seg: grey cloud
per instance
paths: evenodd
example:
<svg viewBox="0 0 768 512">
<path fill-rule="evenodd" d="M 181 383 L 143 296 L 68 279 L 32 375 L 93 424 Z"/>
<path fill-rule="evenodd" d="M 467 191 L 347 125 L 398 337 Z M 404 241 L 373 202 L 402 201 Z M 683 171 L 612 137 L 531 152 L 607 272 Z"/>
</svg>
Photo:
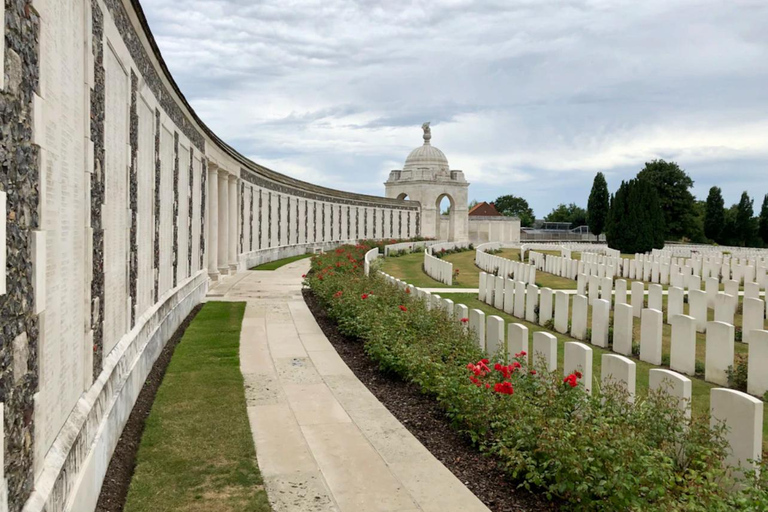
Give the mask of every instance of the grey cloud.
<svg viewBox="0 0 768 512">
<path fill-rule="evenodd" d="M 660 157 L 677 160 L 694 178 L 699 196 L 707 183 L 718 184 L 728 193 L 761 178 L 758 170 L 768 167 L 768 30 L 768 5 L 764 1 L 630 0 L 415 1 L 341 0 L 187 0 L 182 11 L 175 0 L 143 0 L 143 5 L 165 58 L 185 94 L 206 122 L 242 152 L 286 165 L 286 173 L 311 171 L 317 176 L 333 176 L 340 186 L 369 193 L 383 193 L 379 175 L 387 162 L 402 162 L 410 149 L 420 143 L 420 123 L 433 120 L 434 141 L 473 181 L 469 196 L 492 200 L 502 189 L 527 197 L 541 215 L 559 202 L 585 202 L 594 172 L 606 171 L 611 189 L 640 169 L 645 161 Z"/>
</svg>

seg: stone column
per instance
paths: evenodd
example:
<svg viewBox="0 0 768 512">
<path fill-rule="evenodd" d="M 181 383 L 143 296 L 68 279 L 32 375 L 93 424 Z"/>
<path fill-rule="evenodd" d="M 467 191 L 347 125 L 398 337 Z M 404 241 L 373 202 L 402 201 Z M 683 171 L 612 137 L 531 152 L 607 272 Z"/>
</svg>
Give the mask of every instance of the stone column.
<svg viewBox="0 0 768 512">
<path fill-rule="evenodd" d="M 228 259 L 229 225 L 229 199 L 228 172 L 220 168 L 218 176 L 218 195 L 219 199 L 218 210 L 218 260 L 219 270 L 225 275 L 229 273 Z"/>
<path fill-rule="evenodd" d="M 233 175 L 229 175 L 229 236 L 228 259 L 229 266 L 232 271 L 237 271 L 238 247 L 239 243 L 238 222 L 238 205 L 239 201 L 238 184 L 238 178 Z"/>
<path fill-rule="evenodd" d="M 217 169 L 215 165 L 209 162 L 207 182 L 208 185 L 207 198 L 208 203 L 206 212 L 208 217 L 207 221 L 208 229 L 207 243 L 208 271 L 211 278 L 215 279 L 219 277 L 218 264 L 218 189 Z"/>
</svg>

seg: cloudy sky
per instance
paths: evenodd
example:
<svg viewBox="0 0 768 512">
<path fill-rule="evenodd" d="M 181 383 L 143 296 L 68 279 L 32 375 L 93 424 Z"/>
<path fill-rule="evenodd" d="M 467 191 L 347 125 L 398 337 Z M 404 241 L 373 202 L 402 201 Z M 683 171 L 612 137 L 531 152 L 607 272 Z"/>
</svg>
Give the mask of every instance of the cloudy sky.
<svg viewBox="0 0 768 512">
<path fill-rule="evenodd" d="M 758 205 L 768 190 L 768 6 L 767 0 L 562 0 L 435 0 L 427 1 L 377 0 L 140 0 L 169 68 L 193 107 L 213 130 L 246 156 L 277 171 L 326 186 L 383 196 L 388 170 L 400 168 L 409 151 L 421 143 L 421 122 L 432 121 L 433 144 L 445 152 L 453 169 L 462 169 L 471 183 L 469 197 L 485 201 L 509 193 L 526 197 L 540 218 L 562 201 L 585 205 L 595 172 L 605 172 L 611 192 L 655 157 L 677 161 L 695 180 L 694 194 L 704 199 L 710 186 L 722 186 L 727 204 L 737 202 L 741 191 L 748 190 Z"/>
</svg>

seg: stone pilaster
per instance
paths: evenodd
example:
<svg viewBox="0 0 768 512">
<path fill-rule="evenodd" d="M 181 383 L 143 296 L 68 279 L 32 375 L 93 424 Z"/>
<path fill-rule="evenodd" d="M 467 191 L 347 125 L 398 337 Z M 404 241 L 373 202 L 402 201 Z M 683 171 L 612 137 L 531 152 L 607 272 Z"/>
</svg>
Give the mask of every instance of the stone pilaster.
<svg viewBox="0 0 768 512">
<path fill-rule="evenodd" d="M 218 181 L 217 175 L 218 169 L 214 164 L 209 164 L 207 171 L 207 181 L 209 189 L 207 195 L 208 202 L 207 206 L 208 218 L 208 235 L 206 247 L 208 254 L 208 268 L 209 276 L 213 279 L 219 278 L 218 263 Z"/>
<path fill-rule="evenodd" d="M 218 175 L 218 265 L 219 271 L 226 275 L 229 273 L 228 259 L 229 233 L 229 194 L 228 177 L 229 173 L 225 169 L 220 169 Z"/>
<path fill-rule="evenodd" d="M 228 218 L 229 222 L 228 235 L 228 262 L 230 270 L 234 272 L 237 270 L 238 240 L 238 197 L 239 197 L 237 184 L 239 179 L 233 175 L 228 175 L 228 186 L 229 190 L 228 197 L 229 198 L 228 209 L 229 213 Z"/>
</svg>

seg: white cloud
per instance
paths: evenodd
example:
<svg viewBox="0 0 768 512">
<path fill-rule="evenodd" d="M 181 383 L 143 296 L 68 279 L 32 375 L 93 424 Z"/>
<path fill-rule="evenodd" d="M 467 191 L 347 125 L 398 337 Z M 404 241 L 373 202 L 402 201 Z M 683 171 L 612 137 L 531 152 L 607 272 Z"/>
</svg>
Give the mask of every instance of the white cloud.
<svg viewBox="0 0 768 512">
<path fill-rule="evenodd" d="M 187 0 L 182 10 L 174 0 L 142 0 L 142 4 L 166 60 L 182 90 L 206 123 L 241 152 L 282 173 L 324 185 L 380 195 L 389 169 L 400 167 L 409 151 L 420 142 L 420 123 L 433 120 L 433 143 L 445 151 L 453 167 L 463 169 L 471 183 L 470 198 L 491 199 L 504 192 L 526 196 L 540 216 L 560 202 L 585 203 L 594 173 L 604 171 L 613 189 L 653 158 L 674 159 L 693 176 L 699 196 L 715 183 L 723 187 L 727 202 L 735 201 L 746 186 L 753 195 L 763 195 L 764 171 L 768 165 L 768 31 L 768 4 L 761 0 L 725 3 L 714 0 L 549 0 L 493 1 L 337 0 Z"/>
</svg>

